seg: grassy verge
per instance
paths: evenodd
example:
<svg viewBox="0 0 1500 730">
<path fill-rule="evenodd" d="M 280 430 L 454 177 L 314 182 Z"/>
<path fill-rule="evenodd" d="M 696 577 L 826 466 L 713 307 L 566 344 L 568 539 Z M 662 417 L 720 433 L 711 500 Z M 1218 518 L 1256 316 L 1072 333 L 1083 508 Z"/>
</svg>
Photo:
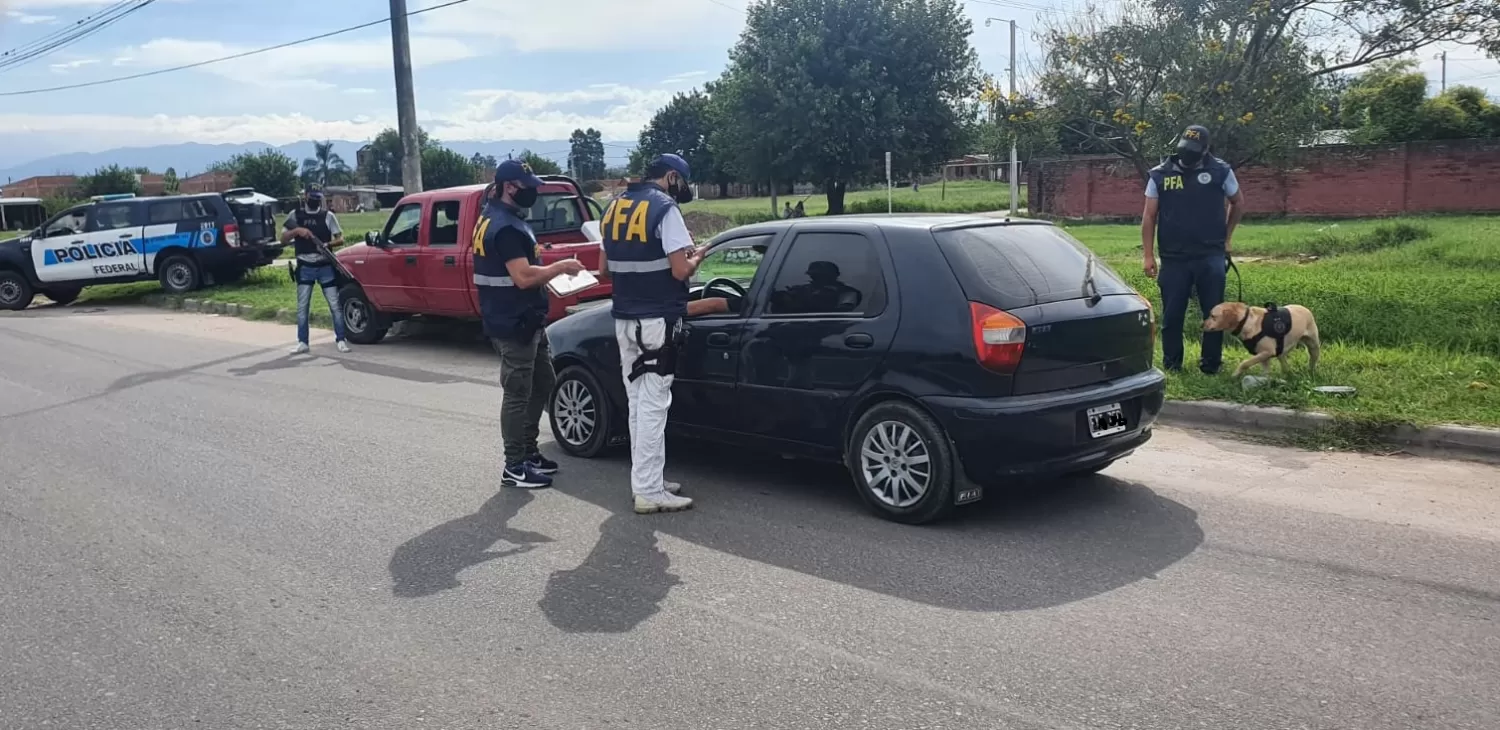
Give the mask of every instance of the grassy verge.
<svg viewBox="0 0 1500 730">
<path fill-rule="evenodd" d="M 1206 376 L 1193 371 L 1169 376 L 1168 397 L 1186 400 L 1210 399 L 1323 411 L 1341 417 L 1338 433 L 1320 438 L 1333 444 L 1356 443 L 1382 426 L 1397 422 L 1428 424 L 1439 422 L 1500 426 L 1500 319 L 1493 314 L 1500 301 L 1500 215 L 1327 223 L 1307 222 L 1250 222 L 1236 235 L 1235 248 L 1244 278 L 1245 298 L 1253 303 L 1270 301 L 1307 305 L 1317 316 L 1325 347 L 1317 376 L 1307 375 L 1305 352 L 1293 354 L 1293 377 L 1248 392 L 1226 374 Z M 1069 229 L 1159 307 L 1158 286 L 1141 272 L 1138 229 L 1134 226 L 1086 225 Z M 276 309 L 295 309 L 295 289 L 282 266 L 272 266 L 252 273 L 242 282 L 199 292 L 192 298 L 254 306 L 257 317 L 274 318 Z M 154 283 L 91 288 L 81 298 L 89 302 L 128 301 L 161 291 Z M 379 224 L 382 214 L 354 214 L 343 224 L 353 239 L 370 226 L 361 215 Z M 1317 385 L 1350 385 L 1359 391 L 1353 396 L 1320 395 L 1310 389 Z M 733 263 L 703 274 L 745 277 L 754 267 Z M 1226 371 L 1247 356 L 1237 342 L 1229 342 L 1225 354 Z M 1197 332 L 1185 332 L 1188 363 L 1198 359 Z M 315 321 L 327 322 L 321 300 L 313 308 Z M 1188 321 L 1200 316 L 1191 306 Z M 1230 297 L 1236 292 L 1231 274 Z"/>
<path fill-rule="evenodd" d="M 897 212 L 979 212 L 1009 209 L 1009 186 L 1004 183 L 976 181 L 950 182 L 944 191 L 940 184 L 927 185 L 914 192 L 909 186 L 893 189 L 891 196 L 892 205 Z M 770 197 L 694 201 L 686 206 L 684 210 L 718 214 L 732 218 L 758 218 L 763 220 L 772 218 Z M 886 212 L 887 192 L 883 189 L 853 191 L 846 194 L 845 203 L 849 213 Z M 779 196 L 778 204 L 803 202 L 807 215 L 824 215 L 827 211 L 826 195 L 814 194 L 810 196 Z M 1024 187 L 1021 196 L 1021 206 L 1026 206 Z M 740 223 L 752 222 L 747 220 L 736 220 Z"/>
</svg>

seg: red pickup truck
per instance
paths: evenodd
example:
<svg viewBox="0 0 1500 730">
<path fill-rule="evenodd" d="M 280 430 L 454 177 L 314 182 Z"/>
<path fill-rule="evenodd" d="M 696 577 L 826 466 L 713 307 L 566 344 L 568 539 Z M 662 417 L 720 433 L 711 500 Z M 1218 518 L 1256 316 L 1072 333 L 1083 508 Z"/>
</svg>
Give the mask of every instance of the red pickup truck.
<svg viewBox="0 0 1500 730">
<path fill-rule="evenodd" d="M 473 185 L 412 194 L 400 199 L 381 231 L 368 233 L 364 242 L 340 250 L 336 256 L 346 280 L 341 282 L 340 297 L 349 340 L 357 344 L 379 343 L 394 322 L 414 315 L 475 320 L 479 318 L 478 296 L 472 281 L 472 234 L 483 207 L 485 185 Z M 564 176 L 544 176 L 537 202 L 529 211 L 528 219 L 542 247 L 543 264 L 575 256 L 590 270 L 598 271 L 600 252 L 596 226 L 603 209 L 573 180 Z M 609 283 L 560 299 L 549 294 L 548 324 L 566 315 L 567 307 L 611 296 Z"/>
</svg>

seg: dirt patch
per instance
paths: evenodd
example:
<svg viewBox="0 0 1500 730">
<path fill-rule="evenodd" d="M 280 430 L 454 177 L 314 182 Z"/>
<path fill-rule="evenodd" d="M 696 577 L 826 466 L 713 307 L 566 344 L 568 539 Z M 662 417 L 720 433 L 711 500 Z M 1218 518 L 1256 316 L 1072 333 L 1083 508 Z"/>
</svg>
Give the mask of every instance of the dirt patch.
<svg viewBox="0 0 1500 730">
<path fill-rule="evenodd" d="M 729 217 L 713 213 L 698 211 L 692 211 L 684 214 L 684 219 L 687 227 L 695 240 L 701 242 L 733 226 L 733 222 Z"/>
</svg>

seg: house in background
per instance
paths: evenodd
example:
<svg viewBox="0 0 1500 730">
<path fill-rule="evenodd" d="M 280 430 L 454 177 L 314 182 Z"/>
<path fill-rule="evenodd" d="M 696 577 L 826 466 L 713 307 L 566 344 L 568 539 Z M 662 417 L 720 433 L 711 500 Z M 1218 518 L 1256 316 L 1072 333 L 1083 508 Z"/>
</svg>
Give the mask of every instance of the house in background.
<svg viewBox="0 0 1500 730">
<path fill-rule="evenodd" d="M 77 193 L 78 177 L 73 175 L 53 175 L 49 176 L 35 176 L 16 181 L 9 181 L 0 187 L 0 195 L 9 198 L 33 198 L 44 199 L 54 197 L 72 197 Z"/>
<path fill-rule="evenodd" d="M 179 180 L 179 193 L 186 194 L 219 193 L 227 191 L 234 187 L 234 177 L 232 172 L 216 171 L 198 174 Z"/>
</svg>

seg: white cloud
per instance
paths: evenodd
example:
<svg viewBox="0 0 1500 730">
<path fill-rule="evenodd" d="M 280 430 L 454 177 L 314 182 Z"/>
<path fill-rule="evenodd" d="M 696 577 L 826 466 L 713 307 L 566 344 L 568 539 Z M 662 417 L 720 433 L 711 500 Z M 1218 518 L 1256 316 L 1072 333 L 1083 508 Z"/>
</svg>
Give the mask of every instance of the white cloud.
<svg viewBox="0 0 1500 730">
<path fill-rule="evenodd" d="M 662 85 L 672 85 L 689 83 L 697 79 L 709 76 L 710 72 L 702 70 L 697 70 L 676 74 L 668 77 L 662 80 Z"/>
<path fill-rule="evenodd" d="M 25 25 L 51 23 L 57 20 L 55 16 L 48 15 L 30 14 L 14 10 L 10 10 L 5 13 L 6 17 L 20 24 Z"/>
<path fill-rule="evenodd" d="M 78 59 L 76 60 L 49 64 L 49 68 L 56 73 L 64 73 L 81 68 L 99 63 L 99 59 Z"/>
<path fill-rule="evenodd" d="M 354 95 L 368 95 L 377 93 L 377 89 L 358 87 L 351 88 L 344 88 L 342 93 Z"/>
<path fill-rule="evenodd" d="M 661 89 L 643 89 L 615 84 L 599 84 L 576 90 L 561 92 L 544 92 L 503 89 L 477 90 L 464 93 L 467 103 L 438 118 L 443 126 L 433 133 L 441 138 L 458 139 L 566 139 L 573 129 L 592 126 L 599 129 L 607 139 L 633 139 L 655 112 L 671 99 L 673 91 Z"/>
<path fill-rule="evenodd" d="M 75 149 L 88 148 L 100 150 L 121 146 L 148 145 L 191 141 L 209 144 L 260 141 L 272 144 L 283 144 L 306 139 L 338 139 L 359 140 L 372 137 L 385 127 L 394 124 L 394 119 L 320 120 L 297 114 L 248 115 L 215 117 L 201 116 L 144 116 L 69 114 L 59 115 L 0 113 L 0 128 L 5 135 L 74 140 L 68 147 Z M 87 145 L 77 144 L 79 139 L 87 139 Z"/>
<path fill-rule="evenodd" d="M 501 39 L 522 52 L 551 51 L 590 52 L 632 50 L 653 53 L 652 65 L 670 63 L 670 52 L 692 41 L 722 46 L 725 37 L 733 38 L 744 25 L 743 10 L 749 0 L 590 0 L 572 0 L 562 12 L 562 6 L 546 7 L 509 0 L 471 0 L 467 3 L 422 14 L 413 19 L 413 28 L 427 33 L 458 36 L 481 36 Z M 446 0 L 419 0 L 412 8 L 435 6 Z"/>
<path fill-rule="evenodd" d="M 252 84 L 282 88 L 292 85 L 304 88 L 333 88 L 322 77 L 336 73 L 355 71 L 388 70 L 391 66 L 391 47 L 388 39 L 376 38 L 367 40 L 314 42 L 243 58 L 201 66 L 204 71 Z M 250 50 L 251 46 L 174 38 L 158 38 L 134 47 L 121 49 L 114 65 L 153 68 L 173 67 L 232 55 Z M 430 66 L 475 57 L 479 52 L 460 40 L 414 35 L 411 40 L 413 67 Z"/>
</svg>

